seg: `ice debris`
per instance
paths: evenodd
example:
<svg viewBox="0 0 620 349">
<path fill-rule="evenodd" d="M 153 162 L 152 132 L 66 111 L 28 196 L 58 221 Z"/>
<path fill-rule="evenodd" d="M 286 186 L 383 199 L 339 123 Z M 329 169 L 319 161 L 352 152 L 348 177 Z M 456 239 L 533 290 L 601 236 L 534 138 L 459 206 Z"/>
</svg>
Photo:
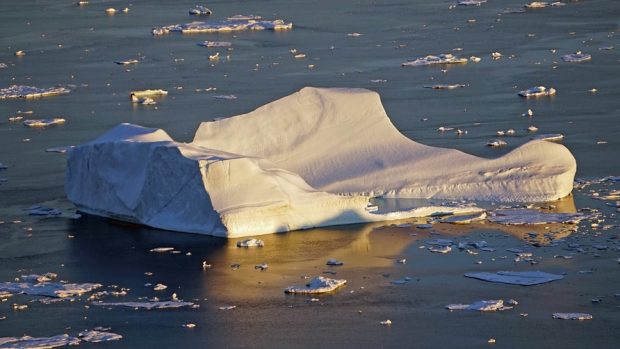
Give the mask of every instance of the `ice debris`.
<svg viewBox="0 0 620 349">
<path fill-rule="evenodd" d="M 153 248 L 149 250 L 149 252 L 158 253 L 165 253 L 170 252 L 174 250 L 174 247 L 156 247 L 158 248 Z"/>
<path fill-rule="evenodd" d="M 486 0 L 460 0 L 457 2 L 457 6 L 480 6 L 488 1 Z"/>
<path fill-rule="evenodd" d="M 499 271 L 497 272 L 473 272 L 464 274 L 464 276 L 490 282 L 502 283 L 527 286 L 541 284 L 563 279 L 565 276 L 538 271 Z"/>
<path fill-rule="evenodd" d="M 460 224 L 468 224 L 476 222 L 485 220 L 487 216 L 486 212 L 482 212 L 470 215 L 455 215 L 449 216 L 440 220 L 441 223 Z"/>
<path fill-rule="evenodd" d="M 250 30 L 272 30 L 276 31 L 292 29 L 293 24 L 280 19 L 272 20 L 240 19 L 229 20 L 208 22 L 202 22 L 198 21 L 185 24 L 178 24 L 153 28 L 151 32 L 154 35 L 162 35 L 171 32 L 177 32 L 185 34 L 190 33 L 204 33 L 227 32 Z"/>
<path fill-rule="evenodd" d="M 451 54 L 447 53 L 448 54 L 439 54 L 438 56 L 430 55 L 412 60 L 402 63 L 402 66 L 420 66 L 438 64 L 464 64 L 468 62 L 468 58 L 459 58 Z"/>
<path fill-rule="evenodd" d="M 393 322 L 389 319 L 382 321 L 380 321 L 380 324 L 386 326 L 390 326 L 392 323 Z"/>
<path fill-rule="evenodd" d="M 50 275 L 56 275 L 52 273 L 49 273 L 42 276 L 38 275 L 30 275 L 22 276 L 21 282 L 8 282 L 0 283 L 0 292 L 5 292 L 13 294 L 23 294 L 37 296 L 41 296 L 63 298 L 79 296 L 92 291 L 101 287 L 101 284 L 93 283 L 84 283 L 80 284 L 72 283 L 66 283 L 48 282 L 51 280 Z M 34 280 L 38 283 L 33 283 Z"/>
<path fill-rule="evenodd" d="M 18 337 L 0 337 L 0 348 L 38 349 L 54 348 L 69 345 L 79 345 L 80 340 L 76 337 L 72 337 L 66 334 L 47 337 L 32 337 L 28 336 Z"/>
<path fill-rule="evenodd" d="M 532 139 L 536 140 L 540 140 L 554 142 L 559 142 L 563 140 L 564 139 L 564 135 L 562 134 L 541 134 L 539 135 L 533 136 Z"/>
<path fill-rule="evenodd" d="M 580 51 L 575 52 L 577 53 L 572 54 L 568 54 L 564 55 L 561 57 L 563 61 L 568 62 L 581 62 L 588 61 L 592 58 L 590 54 L 585 54 Z"/>
<path fill-rule="evenodd" d="M 487 219 L 491 222 L 508 225 L 544 224 L 558 223 L 571 224 L 578 224 L 581 220 L 591 217 L 583 213 L 546 213 L 532 209 L 499 209 L 492 212 L 492 215 Z"/>
<path fill-rule="evenodd" d="M 252 247 L 264 247 L 264 241 L 259 239 L 245 239 L 247 240 L 239 241 L 236 244 L 237 247 L 243 247 L 247 248 Z"/>
<path fill-rule="evenodd" d="M 463 88 L 467 85 L 461 84 L 439 84 L 435 85 L 428 85 L 423 87 L 433 89 L 448 90 L 460 88 Z"/>
<path fill-rule="evenodd" d="M 326 265 L 331 266 L 340 266 L 344 265 L 344 262 L 340 261 L 336 259 L 328 259 L 326 263 Z"/>
<path fill-rule="evenodd" d="M 84 212 L 145 224 L 157 228 L 232 237 L 248 236 L 322 226 L 381 221 L 430 216 L 438 213 L 469 214 L 482 211 L 478 208 L 438 206 L 419 207 L 406 211 L 382 212 L 370 203 L 371 196 L 498 201 L 548 201 L 566 196 L 571 192 L 576 168 L 575 159 L 563 145 L 532 140 L 500 158 L 484 159 L 455 150 L 432 147 L 414 142 L 398 132 L 388 118 L 377 93 L 361 89 L 335 89 L 305 88 L 300 91 L 244 115 L 201 124 L 192 143 L 175 143 L 164 131 L 127 124 L 120 125 L 90 143 L 76 147 L 69 153 L 65 186 L 67 196 Z M 269 137 L 275 134 L 287 137 Z"/>
<path fill-rule="evenodd" d="M 7 88 L 0 89 L 0 99 L 28 98 L 36 98 L 43 97 L 60 95 L 69 93 L 71 91 L 68 89 L 63 87 L 41 88 L 34 87 L 30 86 L 20 85 L 13 85 Z"/>
<path fill-rule="evenodd" d="M 518 92 L 519 96 L 527 98 L 530 97 L 551 96 L 555 95 L 557 91 L 553 88 L 547 88 L 544 86 L 537 86 Z"/>
<path fill-rule="evenodd" d="M 583 313 L 553 313 L 552 316 L 554 319 L 571 320 L 590 320 L 594 318 L 591 314 Z"/>
<path fill-rule="evenodd" d="M 113 62 L 119 65 L 126 65 L 137 64 L 139 61 L 136 59 L 130 59 L 126 60 L 119 60 Z"/>
<path fill-rule="evenodd" d="M 203 16 L 207 15 L 211 15 L 213 12 L 208 8 L 204 6 L 200 5 L 195 5 L 195 7 L 194 7 L 189 10 L 189 14 L 192 15 Z"/>
<path fill-rule="evenodd" d="M 493 140 L 489 140 L 486 145 L 490 147 L 499 147 L 506 146 L 507 144 L 507 142 L 503 140 L 499 139 L 491 139 Z"/>
<path fill-rule="evenodd" d="M 232 45 L 232 43 L 227 41 L 206 41 L 199 43 L 196 45 L 210 48 L 217 47 L 231 47 Z"/>
<path fill-rule="evenodd" d="M 299 294 L 314 294 L 331 292 L 335 290 L 340 287 L 345 285 L 347 281 L 343 279 L 332 279 L 320 276 L 313 279 L 304 286 L 292 286 L 285 289 L 284 293 Z"/>
<path fill-rule="evenodd" d="M 445 254 L 451 252 L 452 250 L 451 246 L 432 246 L 427 249 L 431 252 Z"/>
<path fill-rule="evenodd" d="M 177 301 L 150 301 L 148 302 L 93 302 L 92 304 L 97 306 L 108 307 L 126 307 L 138 309 L 172 309 L 186 307 L 197 307 L 193 302 Z"/>
<path fill-rule="evenodd" d="M 488 311 L 500 311 L 512 309 L 514 307 L 504 305 L 504 301 L 501 299 L 497 300 L 484 300 L 475 302 L 471 304 L 449 304 L 445 306 L 445 308 L 452 311 L 455 310 L 471 310 L 487 312 Z"/>
<path fill-rule="evenodd" d="M 54 118 L 50 119 L 28 119 L 23 121 L 23 124 L 28 127 L 39 128 L 46 127 L 54 125 L 61 125 L 65 123 L 67 121 L 63 118 Z"/>
<path fill-rule="evenodd" d="M 110 332 L 105 331 L 91 330 L 87 330 L 79 333 L 78 338 L 83 341 L 92 343 L 105 342 L 119 340 L 123 338 L 122 335 Z"/>
</svg>

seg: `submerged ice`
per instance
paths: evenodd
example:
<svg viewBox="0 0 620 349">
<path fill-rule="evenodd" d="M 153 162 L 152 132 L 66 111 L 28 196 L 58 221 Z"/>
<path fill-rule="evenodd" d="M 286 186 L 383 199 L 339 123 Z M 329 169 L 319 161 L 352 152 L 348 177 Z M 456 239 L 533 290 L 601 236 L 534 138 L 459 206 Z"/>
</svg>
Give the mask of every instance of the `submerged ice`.
<svg viewBox="0 0 620 349">
<path fill-rule="evenodd" d="M 382 212 L 369 203 L 374 196 L 437 199 L 461 199 L 499 201 L 548 201 L 563 197 L 571 193 L 576 165 L 572 154 L 563 145 L 540 141 L 531 141 L 503 156 L 493 159 L 484 159 L 455 150 L 422 145 L 405 137 L 391 123 L 376 93 L 362 89 L 339 89 L 306 88 L 243 115 L 201 124 L 192 143 L 177 143 L 165 131 L 126 124 L 120 125 L 93 141 L 69 150 L 65 190 L 68 197 L 84 212 L 165 229 L 230 237 L 248 236 L 322 226 L 391 220 L 445 214 L 474 214 L 482 211 L 472 207 L 419 207 L 408 211 Z"/>
</svg>

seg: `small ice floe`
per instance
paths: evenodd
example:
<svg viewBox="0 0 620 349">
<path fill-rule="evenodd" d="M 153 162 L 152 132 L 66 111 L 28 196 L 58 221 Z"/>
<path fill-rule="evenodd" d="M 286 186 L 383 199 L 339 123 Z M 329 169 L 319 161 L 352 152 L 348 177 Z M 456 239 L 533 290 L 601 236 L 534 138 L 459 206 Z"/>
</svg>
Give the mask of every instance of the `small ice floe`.
<svg viewBox="0 0 620 349">
<path fill-rule="evenodd" d="M 29 215 L 38 216 L 58 216 L 63 214 L 60 210 L 48 207 L 38 205 L 34 205 L 25 209 L 24 210 L 28 212 Z M 50 280 L 46 280 L 44 281 L 48 281 Z M 41 282 L 43 281 L 38 281 Z"/>
<path fill-rule="evenodd" d="M 387 320 L 381 321 L 380 324 L 386 326 L 390 326 L 392 323 L 392 321 L 388 319 Z"/>
<path fill-rule="evenodd" d="M 562 57 L 561 57 L 563 61 L 568 62 L 581 62 L 588 61 L 592 58 L 590 54 L 585 54 L 580 51 L 575 52 L 577 53 L 563 55 Z"/>
<path fill-rule="evenodd" d="M 127 65 L 136 64 L 140 62 L 136 59 L 129 59 L 127 60 L 122 60 L 114 61 L 115 64 L 120 65 Z"/>
<path fill-rule="evenodd" d="M 550 6 L 550 3 L 548 2 L 539 1 L 535 1 L 524 5 L 525 8 L 532 9 L 545 8 Z"/>
<path fill-rule="evenodd" d="M 162 291 L 167 289 L 168 287 L 166 285 L 159 283 L 158 284 L 157 283 L 153 289 L 155 291 Z"/>
<path fill-rule="evenodd" d="M 599 47 L 598 50 L 601 51 L 606 51 L 613 50 L 614 48 L 614 46 L 602 46 L 604 47 Z"/>
<path fill-rule="evenodd" d="M 152 100 L 152 98 L 164 96 L 168 94 L 168 91 L 160 89 L 149 89 L 145 90 L 141 90 L 131 91 L 129 94 L 131 101 L 135 103 L 143 103 L 147 100 Z"/>
<path fill-rule="evenodd" d="M 553 88 L 548 88 L 548 89 L 544 86 L 535 86 L 519 92 L 518 95 L 526 98 L 531 97 L 552 96 L 556 94 L 556 90 Z"/>
<path fill-rule="evenodd" d="M 37 283 L 21 282 L 5 282 L 0 284 L 0 292 L 5 292 L 13 294 L 23 294 L 37 296 L 41 296 L 63 298 L 79 296 L 92 291 L 101 287 L 101 284 L 89 283 L 78 284 L 72 283 L 39 282 Z"/>
<path fill-rule="evenodd" d="M 219 94 L 217 95 L 212 95 L 211 97 L 216 99 L 233 100 L 237 99 L 238 98 L 237 96 L 232 94 L 227 95 L 223 95 Z"/>
<path fill-rule="evenodd" d="M 204 6 L 200 5 L 195 5 L 195 7 L 190 9 L 189 12 L 190 15 L 195 15 L 200 16 L 211 15 L 213 12 L 208 8 Z"/>
<path fill-rule="evenodd" d="M 237 308 L 237 306 L 235 305 L 228 305 L 224 306 L 221 306 L 217 308 L 220 310 L 225 310 L 223 311 L 233 310 Z"/>
<path fill-rule="evenodd" d="M 70 336 L 66 334 L 47 337 L 39 337 L 37 338 L 28 336 L 16 337 L 4 337 L 0 338 L 0 348 L 9 348 L 32 349 L 54 348 L 69 345 L 79 345 L 80 341 L 78 338 Z"/>
<path fill-rule="evenodd" d="M 347 33 L 347 37 L 358 37 L 364 35 L 362 34 L 357 32 L 353 32 L 351 33 Z"/>
<path fill-rule="evenodd" d="M 117 12 L 119 11 L 114 8 L 107 8 L 105 11 L 107 14 L 112 15 L 116 13 Z"/>
<path fill-rule="evenodd" d="M 456 5 L 459 6 L 480 6 L 488 1 L 486 0 L 459 0 Z"/>
<path fill-rule="evenodd" d="M 541 140 L 555 142 L 559 142 L 563 140 L 564 139 L 564 135 L 562 134 L 541 134 L 533 137 L 531 138 L 537 140 Z"/>
<path fill-rule="evenodd" d="M 405 62 L 400 65 L 404 66 L 420 66 L 438 64 L 464 64 L 468 62 L 468 58 L 459 58 L 451 54 L 447 53 L 448 54 L 441 54 L 437 56 L 433 55 L 430 55 Z"/>
<path fill-rule="evenodd" d="M 119 340 L 123 338 L 122 335 L 110 332 L 105 331 L 91 330 L 86 330 L 78 333 L 78 338 L 83 341 L 92 343 L 105 342 Z"/>
<path fill-rule="evenodd" d="M 457 215 L 449 216 L 440 220 L 441 223 L 460 224 L 470 224 L 476 222 L 485 220 L 487 216 L 486 212 L 482 212 L 470 215 Z"/>
<path fill-rule="evenodd" d="M 326 263 L 326 265 L 331 266 L 340 266 L 344 265 L 344 262 L 340 261 L 336 259 L 328 259 Z"/>
<path fill-rule="evenodd" d="M 492 139 L 487 142 L 486 145 L 490 147 L 499 147 L 506 146 L 507 144 L 507 142 L 503 140 L 499 139 Z"/>
<path fill-rule="evenodd" d="M 4 69 L 9 67 L 8 66 L 6 63 L 1 63 L 0 61 L 0 69 Z"/>
<path fill-rule="evenodd" d="M 45 149 L 45 152 L 58 153 L 64 154 L 68 152 L 71 149 L 76 147 L 72 145 L 70 146 L 65 146 L 53 147 Z"/>
<path fill-rule="evenodd" d="M 445 90 L 449 90 L 453 89 L 462 88 L 466 86 L 463 84 L 438 84 L 436 85 L 427 85 L 423 87 L 425 88 L 434 89 Z"/>
<path fill-rule="evenodd" d="M 527 129 L 527 131 L 533 133 L 538 131 L 539 130 L 538 127 L 534 126 L 535 125 L 530 125 Z"/>
<path fill-rule="evenodd" d="M 30 86 L 20 85 L 13 85 L 6 88 L 0 89 L 0 99 L 28 98 L 35 98 L 60 95 L 65 94 L 71 93 L 69 89 L 61 87 L 43 88 L 39 88 Z"/>
<path fill-rule="evenodd" d="M 392 284 L 397 285 L 403 285 L 411 281 L 411 277 L 405 277 L 403 278 L 391 281 Z"/>
<path fill-rule="evenodd" d="M 51 126 L 54 125 L 61 125 L 65 123 L 67 121 L 63 118 L 53 118 L 49 119 L 28 119 L 23 121 L 23 124 L 28 127 L 38 128 Z"/>
<path fill-rule="evenodd" d="M 170 252 L 174 250 L 174 247 L 156 247 L 158 248 L 153 248 L 149 250 L 149 252 L 156 253 L 165 253 Z"/>
<path fill-rule="evenodd" d="M 493 52 L 492 51 L 491 56 L 494 60 L 500 59 L 502 56 L 503 55 L 499 52 Z"/>
<path fill-rule="evenodd" d="M 428 248 L 429 251 L 435 253 L 439 253 L 444 254 L 448 253 L 452 251 L 452 247 L 450 246 L 432 246 Z"/>
<path fill-rule="evenodd" d="M 13 54 L 18 57 L 25 56 L 26 54 L 26 52 L 22 50 L 18 50 L 20 51 L 17 51 Z"/>
<path fill-rule="evenodd" d="M 527 112 L 522 114 L 522 116 L 527 117 L 532 117 L 534 114 L 532 110 L 530 109 L 529 108 Z"/>
<path fill-rule="evenodd" d="M 188 328 L 191 329 L 196 327 L 196 324 L 192 323 L 185 323 L 187 324 L 183 324 L 182 327 Z"/>
<path fill-rule="evenodd" d="M 344 279 L 332 279 L 321 276 L 318 276 L 311 280 L 304 286 L 292 286 L 285 289 L 284 293 L 297 294 L 314 294 L 331 292 L 345 285 L 347 281 Z"/>
<path fill-rule="evenodd" d="M 208 48 L 221 47 L 231 47 L 232 45 L 232 43 L 227 41 L 205 41 L 201 43 L 196 44 L 199 46 L 208 47 Z"/>
<path fill-rule="evenodd" d="M 264 243 L 262 240 L 258 239 L 255 239 L 251 238 L 253 239 L 248 239 L 240 241 L 237 241 L 236 246 L 240 248 L 243 247 L 249 248 L 250 247 L 264 247 Z"/>
<path fill-rule="evenodd" d="M 510 284 L 527 286 L 541 284 L 563 279 L 565 276 L 538 271 L 499 271 L 497 272 L 473 272 L 464 274 L 464 276 L 490 282 Z"/>
<path fill-rule="evenodd" d="M 554 319 L 571 320 L 590 320 L 594 318 L 591 314 L 583 313 L 553 313 L 552 316 Z"/>
<path fill-rule="evenodd" d="M 477 63 L 481 61 L 481 58 L 476 56 L 471 56 L 469 59 L 473 62 Z"/>
<path fill-rule="evenodd" d="M 437 129 L 438 132 L 445 132 L 454 130 L 454 128 L 450 127 L 446 127 L 442 126 Z"/>
<path fill-rule="evenodd" d="M 154 28 L 150 31 L 154 35 L 162 35 L 172 32 L 176 32 L 184 34 L 197 33 L 206 33 L 229 32 L 251 30 L 274 30 L 272 31 L 288 30 L 292 29 L 293 24 L 280 19 L 272 20 L 248 19 L 241 18 L 232 20 L 230 19 L 222 21 L 204 22 L 197 21 L 184 24 L 178 24 Z"/>
<path fill-rule="evenodd" d="M 267 270 L 269 266 L 265 263 L 260 263 L 262 264 L 258 264 L 253 267 L 257 270 L 259 270 L 263 271 Z"/>
<path fill-rule="evenodd" d="M 210 61 L 218 61 L 220 57 L 220 53 L 218 52 L 212 55 L 208 55 L 210 56 L 208 57 Z"/>
<path fill-rule="evenodd" d="M 503 299 L 497 300 L 484 300 L 475 302 L 471 304 L 449 304 L 445 306 L 445 308 L 452 311 L 457 310 L 471 310 L 484 312 L 493 311 L 502 311 L 512 309 L 514 308 L 511 306 L 505 306 Z"/>
<path fill-rule="evenodd" d="M 93 302 L 92 304 L 97 306 L 108 307 L 127 307 L 137 309 L 172 309 L 186 307 L 197 307 L 193 302 L 177 301 L 150 301 L 148 302 Z"/>
<path fill-rule="evenodd" d="M 532 209 L 500 209 L 492 212 L 492 215 L 487 219 L 494 223 L 509 225 L 543 224 L 561 223 L 566 224 L 578 224 L 581 220 L 589 218 L 591 216 L 581 213 L 545 213 Z"/>
</svg>

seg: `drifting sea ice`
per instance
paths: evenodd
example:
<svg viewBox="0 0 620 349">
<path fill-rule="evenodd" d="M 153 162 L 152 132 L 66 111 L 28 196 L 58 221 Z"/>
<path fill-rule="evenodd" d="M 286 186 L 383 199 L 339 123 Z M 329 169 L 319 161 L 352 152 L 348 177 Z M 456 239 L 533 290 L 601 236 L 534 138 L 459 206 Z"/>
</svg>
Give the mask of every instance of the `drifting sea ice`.
<svg viewBox="0 0 620 349">
<path fill-rule="evenodd" d="M 79 333 L 78 338 L 83 341 L 92 343 L 112 341 L 123 339 L 122 335 L 110 332 L 105 331 L 91 330 L 87 330 Z"/>
<path fill-rule="evenodd" d="M 64 298 L 78 296 L 92 291 L 101 287 L 101 284 L 91 283 L 84 283 L 80 284 L 72 283 L 40 282 L 34 283 L 25 281 L 23 282 L 8 282 L 0 283 L 0 292 L 7 292 L 13 294 L 23 294 L 37 296 L 42 296 Z M 26 276 L 27 280 L 32 280 L 32 275 Z"/>
<path fill-rule="evenodd" d="M 66 94 L 71 93 L 69 89 L 61 87 L 43 88 L 39 88 L 30 86 L 20 85 L 13 85 L 7 88 L 0 89 L 0 99 L 30 98 L 35 98 L 51 96 Z"/>
<path fill-rule="evenodd" d="M 490 282 L 510 284 L 527 286 L 541 284 L 559 280 L 565 278 L 561 275 L 554 274 L 538 271 L 526 271 L 522 272 L 516 271 L 499 271 L 494 273 L 490 272 L 473 272 L 464 274 L 464 276 Z"/>
<path fill-rule="evenodd" d="M 206 41 L 199 43 L 196 45 L 210 48 L 215 47 L 231 47 L 232 45 L 232 43 L 227 41 Z"/>
<path fill-rule="evenodd" d="M 480 6 L 488 1 L 486 0 L 459 0 L 457 3 L 458 6 Z"/>
<path fill-rule="evenodd" d="M 195 7 L 190 9 L 189 12 L 190 15 L 193 15 L 202 16 L 210 15 L 214 12 L 208 8 L 204 6 L 200 5 L 195 5 Z"/>
<path fill-rule="evenodd" d="M 511 306 L 505 306 L 503 299 L 497 300 L 484 300 L 475 302 L 471 304 L 449 304 L 445 306 L 445 308 L 452 311 L 455 310 L 470 310 L 487 312 L 488 311 L 499 311 L 508 310 L 514 308 Z"/>
<path fill-rule="evenodd" d="M 430 85 L 424 86 L 424 88 L 437 89 L 444 90 L 448 90 L 460 88 L 464 88 L 466 86 L 463 84 L 439 84 L 437 85 Z"/>
<path fill-rule="evenodd" d="M 149 302 L 93 302 L 92 304 L 97 306 L 108 307 L 126 307 L 138 309 L 173 309 L 185 307 L 197 307 L 193 302 L 177 301 L 151 301 Z"/>
<path fill-rule="evenodd" d="M 285 289 L 284 293 L 297 294 L 314 294 L 331 292 L 335 290 L 340 287 L 345 285 L 347 281 L 343 279 L 334 279 L 318 276 L 313 279 L 304 286 L 292 286 Z"/>
<path fill-rule="evenodd" d="M 572 320 L 590 320 L 594 318 L 591 314 L 583 313 L 556 313 L 552 314 L 553 319 Z"/>
<path fill-rule="evenodd" d="M 464 64 L 468 62 L 468 58 L 459 58 L 453 55 L 448 53 L 449 54 L 441 54 L 437 56 L 433 55 L 430 55 L 405 62 L 400 65 L 404 66 L 420 66 L 438 64 Z"/>
<path fill-rule="evenodd" d="M 280 19 L 272 20 L 266 20 L 244 19 L 239 19 L 209 22 L 201 22 L 197 21 L 184 24 L 178 24 L 153 28 L 151 32 L 154 35 L 163 35 L 172 32 L 178 32 L 183 34 L 192 33 L 206 33 L 227 32 L 251 30 L 272 30 L 276 31 L 292 29 L 293 24 Z"/>
<path fill-rule="evenodd" d="M 471 223 L 485 220 L 487 216 L 486 212 L 475 213 L 477 214 L 467 215 L 455 215 L 449 216 L 440 220 L 441 223 L 460 224 L 469 224 Z"/>
<path fill-rule="evenodd" d="M 581 62 L 588 61 L 592 58 L 590 54 L 585 54 L 580 51 L 577 52 L 572 54 L 568 54 L 564 55 L 561 57 L 563 61 L 568 62 Z"/>
<path fill-rule="evenodd" d="M 239 241 L 236 244 L 237 247 L 243 247 L 247 248 L 252 247 L 264 247 L 264 241 L 259 239 L 245 239 L 247 240 Z"/>
<path fill-rule="evenodd" d="M 79 345 L 80 340 L 76 337 L 72 337 L 66 334 L 49 337 L 39 337 L 37 338 L 28 336 L 18 337 L 0 337 L 0 349 L 8 348 L 37 349 L 54 348 L 69 345 Z"/>
<path fill-rule="evenodd" d="M 38 128 L 51 126 L 54 125 L 61 125 L 65 123 L 67 121 L 63 118 L 54 118 L 50 119 L 28 119 L 23 121 L 23 124 L 28 127 Z"/>
<path fill-rule="evenodd" d="M 562 134 L 541 134 L 532 137 L 533 140 L 539 140 L 555 142 L 559 142 L 563 140 L 564 139 L 564 135 Z"/>
<path fill-rule="evenodd" d="M 494 211 L 488 219 L 490 222 L 508 225 L 544 224 L 558 223 L 571 224 L 578 224 L 581 220 L 589 218 L 591 216 L 581 213 L 543 213 L 543 212 L 531 209 L 500 209 Z"/>
<path fill-rule="evenodd" d="M 518 93 L 519 96 L 527 98 L 531 97 L 552 96 L 556 94 L 556 90 L 553 88 L 547 88 L 544 86 L 535 86 L 537 87 L 528 88 L 527 90 L 523 90 Z"/>
</svg>

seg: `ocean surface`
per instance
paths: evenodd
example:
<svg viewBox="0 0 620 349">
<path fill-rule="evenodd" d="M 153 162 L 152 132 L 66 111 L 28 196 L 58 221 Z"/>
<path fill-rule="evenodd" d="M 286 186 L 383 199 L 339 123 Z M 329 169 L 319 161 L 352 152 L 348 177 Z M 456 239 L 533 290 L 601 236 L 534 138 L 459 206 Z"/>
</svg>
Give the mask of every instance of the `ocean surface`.
<svg viewBox="0 0 620 349">
<path fill-rule="evenodd" d="M 560 234 L 567 230 L 538 226 L 522 230 L 495 226 L 447 227 L 437 233 L 452 240 L 487 241 L 496 252 L 433 254 L 421 247 L 436 235 L 422 229 L 375 224 L 317 229 L 264 236 L 264 249 L 237 249 L 235 241 L 114 224 L 94 216 L 77 219 L 29 217 L 24 208 L 38 204 L 72 211 L 63 190 L 66 156 L 45 149 L 86 143 L 123 121 L 166 130 L 177 141 L 190 141 L 200 122 L 242 114 L 307 86 L 368 88 L 379 93 L 389 118 L 404 135 L 423 144 L 457 149 L 484 157 L 499 157 L 531 139 L 526 127 L 536 125 L 540 133 L 561 133 L 578 163 L 577 178 L 592 179 L 620 175 L 620 2 L 616 0 L 564 1 L 565 5 L 516 13 L 526 1 L 490 0 L 480 6 L 454 6 L 455 1 L 433 0 L 393 1 L 211 1 L 206 4 L 214 13 L 208 17 L 188 16 L 191 1 L 94 1 L 79 7 L 72 1 L 0 1 L 0 64 L 0 89 L 14 84 L 40 87 L 63 86 L 73 90 L 67 95 L 32 99 L 0 100 L 0 162 L 8 167 L 0 172 L 0 282 L 11 281 L 23 274 L 53 272 L 69 282 L 93 282 L 130 289 L 127 296 L 106 301 L 134 301 L 141 297 L 170 299 L 172 293 L 201 305 L 198 309 L 142 310 L 94 307 L 83 297 L 72 302 L 40 304 L 30 296 L 12 296 L 0 304 L 0 336 L 50 336 L 103 326 L 124 336 L 121 341 L 80 346 L 108 348 L 169 347 L 204 348 L 446 347 L 482 347 L 493 337 L 498 347 L 616 348 L 620 342 L 619 227 L 614 207 L 592 197 L 594 193 L 618 189 L 618 183 L 601 183 L 582 190 L 555 206 L 572 210 L 589 207 L 601 210 L 606 220 L 596 227 L 584 221 L 576 234 L 557 236 L 583 246 L 586 252 L 566 251 L 566 244 L 537 244 L 534 263 L 516 263 L 506 248 L 532 246 L 524 237 L 529 232 Z M 239 14 L 293 21 L 293 30 L 151 36 L 151 28 L 200 20 L 215 21 Z M 549 270 L 566 275 L 563 281 L 527 287 L 489 283 L 462 277 L 468 271 Z M 316 298 L 286 296 L 284 287 L 306 283 L 304 276 L 324 275 L 350 280 L 344 290 Z M 494 313 L 445 311 L 446 304 L 500 298 L 520 301 L 514 310 Z M 482 59 L 468 64 L 400 67 L 406 60 L 445 53 Z M 24 118 L 66 118 L 66 124 L 36 130 L 8 120 L 20 111 L 33 111 Z M 152 106 L 131 104 L 128 92 L 148 88 L 170 91 Z M 554 97 L 523 99 L 518 91 L 541 85 L 558 90 Z M 551 318 L 553 312 L 585 312 L 595 316 L 591 321 L 564 321 Z M 504 148 L 490 148 L 485 145 L 500 130 L 515 129 Z M 579 51 L 592 55 L 590 62 L 565 63 L 560 56 Z M 198 47 L 204 40 L 232 42 L 231 49 Z M 442 91 L 424 87 L 439 84 L 464 84 L 463 88 Z M 149 249 L 170 245 L 182 253 L 154 254 Z M 441 126 L 468 131 L 463 135 L 436 131 Z M 328 257 L 345 261 L 342 267 L 325 267 Z M 168 290 L 155 291 L 145 283 L 166 283 Z M 119 66 L 114 61 L 138 58 L 139 64 Z M 391 281 L 407 276 L 412 279 L 402 286 Z M 105 8 L 130 9 L 108 16 Z M 254 270 L 257 263 L 269 263 L 268 271 Z M 14 311 L 13 303 L 29 305 L 27 309 Z M 237 99 L 217 99 L 216 95 L 235 95 Z M 296 60 L 290 50 L 307 55 Z M 225 305 L 237 305 L 234 310 L 219 310 Z M 208 59 L 219 51 L 219 61 Z M 203 260 L 213 266 L 203 271 Z M 571 253 L 571 259 L 553 257 Z M 379 325 L 390 318 L 392 326 Z M 533 117 L 521 115 L 532 109 Z"/>
</svg>

